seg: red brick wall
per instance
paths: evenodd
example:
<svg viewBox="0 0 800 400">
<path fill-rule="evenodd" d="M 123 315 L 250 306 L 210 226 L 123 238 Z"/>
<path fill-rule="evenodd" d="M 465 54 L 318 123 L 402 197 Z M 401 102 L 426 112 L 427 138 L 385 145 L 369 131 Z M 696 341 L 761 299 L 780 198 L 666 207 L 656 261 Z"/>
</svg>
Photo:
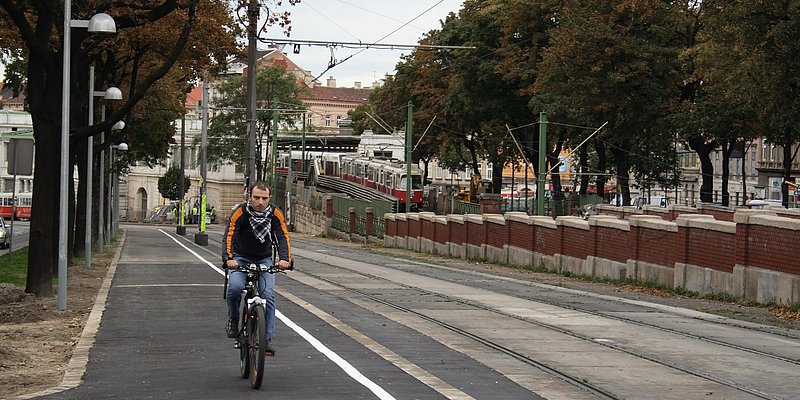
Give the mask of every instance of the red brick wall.
<svg viewBox="0 0 800 400">
<path fill-rule="evenodd" d="M 396 219 L 384 219 L 385 228 L 384 226 L 386 236 L 397 236 L 397 224 Z"/>
<path fill-rule="evenodd" d="M 407 218 L 408 224 L 408 236 L 412 238 L 419 238 L 421 234 L 421 224 L 419 219 L 413 219 L 409 218 L 408 220 Z"/>
<path fill-rule="evenodd" d="M 467 235 L 465 243 L 477 246 L 479 246 L 486 243 L 486 223 L 479 224 L 468 221 L 466 221 L 465 224 Z"/>
<path fill-rule="evenodd" d="M 450 228 L 448 225 L 439 223 L 434 223 L 434 240 L 436 243 L 443 244 L 447 243 L 449 239 L 449 232 Z"/>
<path fill-rule="evenodd" d="M 561 253 L 568 256 L 584 259 L 591 255 L 591 250 L 593 246 L 593 240 L 591 231 L 565 226 L 559 226 L 557 230 L 561 232 L 562 242 L 562 248 Z"/>
<path fill-rule="evenodd" d="M 399 220 L 398 218 L 397 223 L 397 236 L 402 237 L 409 237 L 408 220 Z"/>
<path fill-rule="evenodd" d="M 546 255 L 551 256 L 561 252 L 561 237 L 559 229 L 552 229 L 540 226 L 534 226 L 533 241 L 533 251 Z"/>
<path fill-rule="evenodd" d="M 602 226 L 592 226 L 590 232 L 594 235 L 595 245 L 594 255 L 598 257 L 620 262 L 625 262 L 633 256 L 632 237 L 628 231 Z"/>
<path fill-rule="evenodd" d="M 432 220 L 424 219 L 420 219 L 421 227 L 421 237 L 426 239 L 433 240 L 435 235 L 434 228 L 434 224 Z"/>
<path fill-rule="evenodd" d="M 635 244 L 636 248 L 635 252 L 631 256 L 632 259 L 659 265 L 668 266 L 674 265 L 677 260 L 677 255 L 676 248 L 678 237 L 677 233 L 664 230 L 650 229 L 638 227 L 631 227 L 630 237 L 631 243 Z"/>
<path fill-rule="evenodd" d="M 684 235 L 685 241 L 685 263 L 710 268 L 721 271 L 728 272 L 733 272 L 733 268 L 735 264 L 735 257 L 730 256 L 735 254 L 735 234 L 704 229 L 679 227 L 679 236 Z"/>
<path fill-rule="evenodd" d="M 448 221 L 448 225 L 449 231 L 450 242 L 457 244 L 462 244 L 466 242 L 466 225 L 462 223 Z"/>
<path fill-rule="evenodd" d="M 800 252 L 798 252 L 798 244 L 800 244 L 800 231 L 760 225 L 748 225 L 750 231 L 748 247 L 749 259 L 747 264 L 776 271 L 783 272 L 791 274 L 800 275 Z"/>
<path fill-rule="evenodd" d="M 507 225 L 489 222 L 488 221 L 483 224 L 486 228 L 487 238 L 487 244 L 496 248 L 503 249 L 508 242 L 508 236 Z"/>
<path fill-rule="evenodd" d="M 534 230 L 532 225 L 516 221 L 508 221 L 506 222 L 509 234 L 509 245 L 525 249 L 529 249 L 533 247 L 533 234 Z"/>
</svg>

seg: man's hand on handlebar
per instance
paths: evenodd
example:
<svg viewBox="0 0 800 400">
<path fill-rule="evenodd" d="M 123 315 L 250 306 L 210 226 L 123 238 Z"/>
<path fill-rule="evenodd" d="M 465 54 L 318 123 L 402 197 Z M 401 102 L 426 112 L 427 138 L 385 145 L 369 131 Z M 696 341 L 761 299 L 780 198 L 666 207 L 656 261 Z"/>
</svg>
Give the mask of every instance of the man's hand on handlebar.
<svg viewBox="0 0 800 400">
<path fill-rule="evenodd" d="M 279 260 L 277 264 L 275 265 L 281 270 L 285 270 L 289 269 L 291 265 L 289 261 L 285 260 Z"/>
<path fill-rule="evenodd" d="M 237 261 L 234 259 L 228 259 L 226 262 L 226 266 L 227 268 L 232 270 L 237 269 L 239 265 Z"/>
</svg>

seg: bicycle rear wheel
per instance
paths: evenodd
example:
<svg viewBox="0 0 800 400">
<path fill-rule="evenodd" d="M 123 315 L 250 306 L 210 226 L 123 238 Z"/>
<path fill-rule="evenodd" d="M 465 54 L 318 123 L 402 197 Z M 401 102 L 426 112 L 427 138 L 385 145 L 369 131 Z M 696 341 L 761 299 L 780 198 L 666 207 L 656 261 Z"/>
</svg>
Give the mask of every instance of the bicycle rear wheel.
<svg viewBox="0 0 800 400">
<path fill-rule="evenodd" d="M 246 379 L 250 376 L 249 342 L 248 338 L 249 334 L 248 327 L 248 314 L 246 296 L 243 295 L 240 305 L 240 311 L 241 315 L 240 319 L 241 323 L 240 333 L 238 338 L 240 354 L 240 375 L 242 379 Z"/>
<path fill-rule="evenodd" d="M 258 389 L 262 385 L 265 361 L 266 344 L 267 340 L 266 335 L 266 316 L 264 306 L 257 304 L 252 307 L 252 312 L 248 321 L 248 341 L 249 359 L 251 368 L 249 372 L 251 385 L 254 389 Z"/>
</svg>

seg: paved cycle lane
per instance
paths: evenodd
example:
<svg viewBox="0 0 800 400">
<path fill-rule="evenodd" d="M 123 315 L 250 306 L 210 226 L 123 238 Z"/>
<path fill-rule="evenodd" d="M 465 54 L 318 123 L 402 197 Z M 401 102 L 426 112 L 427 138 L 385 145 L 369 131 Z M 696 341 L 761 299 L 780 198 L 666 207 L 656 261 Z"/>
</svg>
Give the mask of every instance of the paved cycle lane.
<svg viewBox="0 0 800 400">
<path fill-rule="evenodd" d="M 238 352 L 224 333 L 225 305 L 222 299 L 223 278 L 219 272 L 197 257 L 219 264 L 218 257 L 191 244 L 191 235 L 181 238 L 169 231 L 169 235 L 152 227 L 128 227 L 122 249 L 99 326 L 80 383 L 72 388 L 56 388 L 49 393 L 34 398 L 51 399 L 101 399 L 106 398 L 155 399 L 172 398 L 176 399 L 279 398 L 379 398 L 368 387 L 347 375 L 341 368 L 283 323 L 277 323 L 277 357 L 267 359 L 264 383 L 260 391 L 250 388 L 248 381 L 240 378 Z M 301 308 L 278 297 L 279 309 L 289 315 L 304 314 Z M 420 385 L 416 398 L 438 398 L 437 394 Z M 319 330 L 322 323 L 312 319 L 310 331 Z M 393 369 L 392 365 L 382 365 L 376 368 Z M 373 363 L 386 364 L 374 357 Z"/>
</svg>

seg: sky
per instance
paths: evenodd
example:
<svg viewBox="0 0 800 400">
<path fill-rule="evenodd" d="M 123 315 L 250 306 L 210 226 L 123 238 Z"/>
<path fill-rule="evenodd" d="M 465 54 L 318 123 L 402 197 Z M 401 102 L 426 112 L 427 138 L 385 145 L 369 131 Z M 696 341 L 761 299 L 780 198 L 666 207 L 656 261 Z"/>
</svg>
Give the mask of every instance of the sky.
<svg viewBox="0 0 800 400">
<path fill-rule="evenodd" d="M 302 0 L 298 5 L 282 7 L 291 12 L 292 28 L 291 39 L 302 40 L 374 43 L 414 45 L 428 30 L 441 28 L 440 20 L 444 20 L 451 11 L 457 14 L 464 0 Z M 324 85 L 328 77 L 333 76 L 338 87 L 353 87 L 354 82 L 361 82 L 362 87 L 367 87 L 388 73 L 393 74 L 402 54 L 409 54 L 410 50 L 355 49 L 336 47 L 334 57 L 339 61 L 361 51 L 348 60 L 326 72 L 331 56 L 331 49 L 321 46 L 300 45 L 300 54 L 293 54 L 293 46 L 287 46 L 284 51 L 297 65 L 311 72 Z M 269 28 L 265 36 L 269 38 L 285 38 L 279 27 Z"/>
<path fill-rule="evenodd" d="M 282 8 L 291 12 L 292 26 L 291 39 L 329 42 L 356 42 L 412 45 L 417 43 L 424 33 L 441 27 L 440 23 L 451 11 L 457 13 L 464 0 L 302 0 L 298 5 L 291 6 L 284 0 Z M 328 77 L 333 76 L 338 87 L 353 87 L 355 82 L 361 82 L 363 87 L 371 86 L 373 81 L 383 78 L 386 73 L 392 74 L 402 54 L 409 54 L 410 50 L 353 49 L 337 47 L 333 56 L 340 61 L 360 51 L 357 55 L 326 72 L 332 53 L 327 47 L 301 45 L 300 54 L 293 54 L 293 46 L 287 46 L 284 50 L 292 61 L 302 68 L 308 70 L 324 85 Z M 272 27 L 262 34 L 263 38 L 286 38 L 279 27 Z M 5 68 L 0 62 L 0 82 Z M 265 48 L 267 44 L 261 43 L 258 48 Z"/>
</svg>

